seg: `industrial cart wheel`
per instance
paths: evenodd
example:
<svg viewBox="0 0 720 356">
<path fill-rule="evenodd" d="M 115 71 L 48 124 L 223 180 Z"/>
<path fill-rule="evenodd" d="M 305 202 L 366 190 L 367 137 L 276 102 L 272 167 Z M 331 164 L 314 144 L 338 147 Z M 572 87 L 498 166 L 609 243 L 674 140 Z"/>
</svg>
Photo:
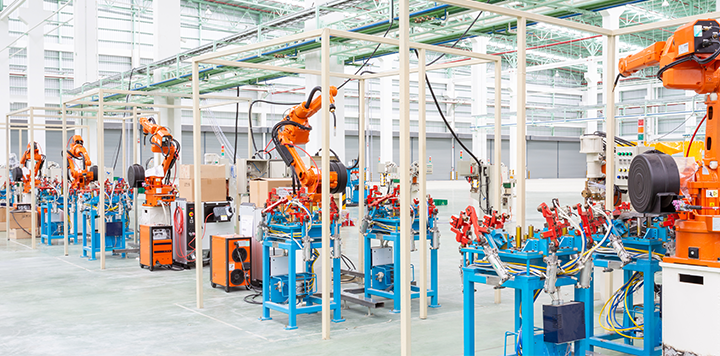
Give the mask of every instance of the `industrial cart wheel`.
<svg viewBox="0 0 720 356">
<path fill-rule="evenodd" d="M 211 286 L 212 288 L 216 288 L 217 286 L 217 284 L 212 282 L 211 281 Z"/>
</svg>

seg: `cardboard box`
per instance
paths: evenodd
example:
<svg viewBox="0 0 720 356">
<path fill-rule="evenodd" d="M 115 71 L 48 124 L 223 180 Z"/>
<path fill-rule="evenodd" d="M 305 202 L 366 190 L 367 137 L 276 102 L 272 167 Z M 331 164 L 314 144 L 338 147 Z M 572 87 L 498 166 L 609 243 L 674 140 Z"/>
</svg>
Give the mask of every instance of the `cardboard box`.
<svg viewBox="0 0 720 356">
<path fill-rule="evenodd" d="M 0 223 L 5 223 L 6 221 L 6 207 L 0 207 Z"/>
<path fill-rule="evenodd" d="M 227 197 L 226 180 L 223 178 L 201 178 L 201 200 L 204 202 L 209 202 L 226 201 Z M 177 186 L 178 193 L 178 197 L 185 199 L 189 202 L 194 202 L 195 197 L 194 188 L 194 179 L 179 179 L 179 182 Z"/>
<path fill-rule="evenodd" d="M 25 229 L 29 231 L 31 226 L 31 213 L 28 211 L 19 211 L 15 210 L 10 212 L 10 220 L 8 221 L 9 225 L 8 228 L 12 230 L 13 229 Z M 36 220 L 37 226 L 40 226 L 40 217 L 38 213 Z"/>
<path fill-rule="evenodd" d="M 6 231 L 7 227 L 7 223 L 5 222 L 1 222 L 0 225 L 0 232 Z"/>
<path fill-rule="evenodd" d="M 288 187 L 292 187 L 292 178 L 262 178 L 264 179 L 253 180 L 249 182 L 250 203 L 254 203 L 256 207 L 264 207 L 265 204 L 268 198 L 268 194 L 275 188 Z"/>
<path fill-rule="evenodd" d="M 226 175 L 226 169 L 225 165 L 202 165 L 200 170 L 200 174 L 201 178 L 214 178 L 225 179 Z M 194 165 L 180 165 L 179 169 L 180 171 L 178 177 L 180 179 L 194 179 Z"/>
<path fill-rule="evenodd" d="M 17 240 L 18 239 L 30 239 L 32 235 L 28 233 L 21 229 L 10 229 L 9 233 L 8 235 L 9 239 Z M 40 237 L 37 231 L 36 232 L 36 238 Z"/>
</svg>

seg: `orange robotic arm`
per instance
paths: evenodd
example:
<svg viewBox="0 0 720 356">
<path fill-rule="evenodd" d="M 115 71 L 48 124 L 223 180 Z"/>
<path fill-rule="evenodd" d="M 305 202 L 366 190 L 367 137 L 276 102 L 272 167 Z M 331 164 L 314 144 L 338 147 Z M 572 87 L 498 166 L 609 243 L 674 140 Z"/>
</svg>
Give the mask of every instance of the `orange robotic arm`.
<svg viewBox="0 0 720 356">
<path fill-rule="evenodd" d="M 91 167 L 92 165 L 91 160 L 87 151 L 83 146 L 84 142 L 80 135 L 74 135 L 70 141 L 72 142 L 67 150 L 67 166 L 70 177 L 73 179 L 72 186 L 73 188 L 80 189 L 84 188 L 89 182 L 97 179 L 97 171 L 96 167 Z M 83 167 L 79 171 L 75 166 L 75 159 L 81 159 L 83 162 Z"/>
<path fill-rule="evenodd" d="M 629 76 L 642 69 L 654 66 L 659 64 L 666 42 L 660 41 L 635 54 L 626 57 L 621 59 L 618 64 L 620 75 L 625 77 Z M 672 42 L 672 36 L 669 41 Z"/>
<path fill-rule="evenodd" d="M 322 95 L 313 99 L 314 94 L 321 89 L 316 86 L 310 93 L 307 100 L 299 105 L 295 106 L 286 117 L 273 128 L 272 137 L 275 144 L 280 155 L 286 164 L 293 167 L 300 181 L 301 185 L 307 188 L 309 193 L 316 193 L 320 184 L 319 169 L 306 166 L 296 151 L 295 146 L 308 143 L 309 139 L 309 133 L 312 128 L 308 124 L 308 119 L 319 111 L 322 105 Z M 331 170 L 330 175 L 331 180 L 329 184 L 333 193 L 339 189 L 344 189 L 345 185 L 338 181 L 339 170 Z M 330 87 L 329 100 L 331 104 L 329 109 L 332 114 L 335 111 L 334 98 L 337 94 L 337 88 L 333 86 Z"/>
<path fill-rule="evenodd" d="M 657 42 L 640 52 L 621 59 L 618 66 L 621 76 L 628 76 L 644 68 L 660 65 L 660 69 L 657 74 L 666 88 L 695 91 L 700 94 L 716 92 L 720 85 L 720 73 L 718 69 L 720 65 L 715 59 L 719 55 L 720 43 L 720 25 L 716 20 L 706 19 L 689 23 L 678 28 L 671 37 L 664 41 Z"/>
<path fill-rule="evenodd" d="M 169 184 L 169 173 L 176 161 L 179 153 L 178 148 L 179 146 L 167 128 L 160 125 L 156 124 L 152 118 L 146 118 L 144 117 L 139 119 L 139 123 L 141 124 L 145 135 L 150 135 L 151 151 L 155 153 L 160 153 L 164 157 L 162 165 L 165 176 Z"/>
<path fill-rule="evenodd" d="M 24 166 L 27 162 L 31 161 L 31 155 L 34 155 L 35 165 L 33 169 L 33 178 L 38 176 L 43 165 L 45 160 L 45 155 L 41 154 L 38 144 L 35 141 L 33 150 L 32 144 L 28 144 L 27 149 L 23 155 L 20 162 Z M 29 176 L 27 181 L 29 182 Z"/>
</svg>

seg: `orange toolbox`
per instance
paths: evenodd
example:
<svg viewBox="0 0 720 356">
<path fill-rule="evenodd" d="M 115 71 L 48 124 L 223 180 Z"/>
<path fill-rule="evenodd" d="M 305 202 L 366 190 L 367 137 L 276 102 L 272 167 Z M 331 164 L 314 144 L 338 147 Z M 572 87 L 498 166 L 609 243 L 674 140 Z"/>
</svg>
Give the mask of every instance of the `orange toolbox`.
<svg viewBox="0 0 720 356">
<path fill-rule="evenodd" d="M 231 235 L 215 235 L 211 236 L 210 252 L 211 256 L 210 272 L 211 276 L 211 286 L 215 288 L 222 285 L 227 293 L 232 289 L 242 287 L 249 289 L 250 285 L 251 261 L 251 237 L 229 234 Z"/>
<path fill-rule="evenodd" d="M 173 255 L 172 226 L 166 225 L 140 225 L 140 264 L 141 268 L 147 268 L 151 271 L 160 266 L 171 266 L 173 262 Z"/>
</svg>

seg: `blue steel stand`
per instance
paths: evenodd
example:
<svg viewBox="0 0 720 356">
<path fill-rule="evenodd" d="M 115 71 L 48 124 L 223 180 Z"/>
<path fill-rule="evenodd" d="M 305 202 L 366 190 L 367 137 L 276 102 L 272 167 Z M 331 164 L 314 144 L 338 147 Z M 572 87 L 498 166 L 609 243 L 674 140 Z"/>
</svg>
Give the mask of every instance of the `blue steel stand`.
<svg viewBox="0 0 720 356">
<path fill-rule="evenodd" d="M 594 336 L 592 325 L 595 318 L 594 314 L 586 316 L 586 327 L 589 327 L 586 339 L 579 344 L 580 355 L 584 355 L 588 351 L 593 351 L 595 346 L 631 355 L 644 356 L 656 356 L 662 354 L 661 329 L 661 321 L 659 311 L 655 307 L 655 284 L 654 277 L 655 273 L 661 270 L 659 261 L 652 259 L 649 253 L 648 258 L 638 259 L 622 267 L 624 276 L 624 284 L 630 280 L 634 272 L 643 272 L 643 299 L 644 303 L 643 312 L 643 333 L 641 346 L 635 345 L 636 340 L 623 337 L 616 333 L 611 333 Z M 663 251 L 662 240 L 654 239 L 623 238 L 624 246 L 646 251 Z M 594 258 L 594 262 L 597 267 L 611 268 L 618 263 L 619 259 L 613 255 L 603 255 L 597 254 Z M 622 329 L 629 328 L 635 326 L 626 312 L 623 316 Z M 593 294 L 582 295 L 582 301 L 587 305 L 593 305 Z M 626 303 L 629 307 L 633 306 L 633 294 L 628 294 Z"/>
<path fill-rule="evenodd" d="M 387 234 L 383 233 L 369 232 L 365 234 L 364 251 L 364 276 L 373 276 L 372 269 L 371 249 L 373 240 L 384 241 L 388 241 L 392 243 L 393 247 L 393 273 L 395 277 L 399 276 L 402 266 L 400 262 L 400 235 L 399 230 L 400 218 L 375 218 L 374 221 L 394 227 L 394 231 Z M 427 296 L 431 298 L 429 307 L 434 308 L 440 307 L 438 300 L 438 253 L 437 246 L 433 246 L 432 232 L 428 231 L 426 237 L 430 244 L 430 287 L 427 291 Z M 372 288 L 372 278 L 368 277 L 364 279 L 365 298 L 371 298 L 373 295 L 394 300 L 394 306 L 391 313 L 399 313 L 401 308 L 400 293 L 393 292 L 401 289 L 400 278 L 393 278 L 393 283 L 392 288 L 388 290 L 384 290 Z M 412 285 L 411 288 L 411 299 L 416 299 L 420 297 L 420 287 Z M 414 231 L 418 231 L 419 227 L 419 219 L 415 219 L 412 226 Z M 435 219 L 428 219 L 428 229 L 433 228 Z M 418 242 L 420 238 L 420 233 L 413 233 L 413 239 Z"/>
<path fill-rule="evenodd" d="M 322 311 L 322 299 L 312 294 L 301 296 L 301 298 L 307 305 L 299 306 L 296 301 L 298 297 L 297 293 L 296 282 L 301 275 L 310 275 L 318 284 L 319 280 L 312 271 L 312 261 L 305 261 L 303 273 L 297 273 L 296 258 L 297 252 L 302 251 L 302 244 L 310 244 L 310 249 L 322 249 L 321 232 L 321 225 L 310 229 L 311 240 L 303 243 L 301 238 L 279 238 L 266 235 L 263 241 L 263 313 L 260 320 L 271 320 L 270 309 L 288 314 L 289 322 L 285 329 L 290 330 L 297 329 L 297 315 L 317 313 Z M 282 286 L 271 285 L 270 266 L 270 248 L 286 250 L 288 256 L 287 295 L 287 301 L 283 303 L 272 301 L 271 287 L 277 288 Z M 331 258 L 332 264 L 332 295 L 329 309 L 333 312 L 333 322 L 343 322 L 341 314 L 341 269 L 340 258 Z M 270 228 L 291 234 L 301 232 L 301 236 L 305 236 L 305 227 L 298 224 L 273 224 Z M 338 241 L 331 239 L 330 244 L 330 252 Z"/>
<path fill-rule="evenodd" d="M 565 355 L 568 345 L 545 342 L 542 329 L 535 328 L 534 309 L 534 295 L 536 291 L 544 288 L 544 281 L 541 277 L 529 273 L 531 266 L 544 266 L 543 257 L 548 255 L 548 240 L 531 239 L 527 241 L 523 250 L 512 250 L 502 249 L 498 252 L 500 259 L 504 262 L 514 263 L 525 266 L 526 272 L 519 274 L 515 274 L 513 279 L 505 281 L 501 286 L 515 289 L 515 331 L 506 333 L 506 342 L 509 335 L 520 339 L 522 346 L 522 354 L 536 356 Z M 468 356 L 475 355 L 475 320 L 474 299 L 475 283 L 496 285 L 499 279 L 492 267 L 476 265 L 473 262 L 485 258 L 486 254 L 482 247 L 471 245 L 460 249 L 463 256 L 463 307 L 464 325 L 463 329 L 464 345 L 464 355 Z M 560 260 L 564 262 L 576 254 L 581 242 L 580 237 L 570 236 L 564 236 L 561 241 L 557 255 Z M 569 276 L 558 276 L 555 285 L 558 287 L 575 285 L 577 281 Z M 576 301 L 581 296 L 592 295 L 592 283 L 590 289 L 575 289 Z M 493 239 L 503 236 L 504 232 L 495 229 L 488 237 Z M 592 314 L 592 304 L 585 303 L 585 316 Z M 510 356 L 516 356 L 518 353 L 507 353 L 507 344 L 503 355 Z M 586 336 L 592 329 L 586 324 Z M 579 341 L 574 345 L 579 346 Z"/>
<path fill-rule="evenodd" d="M 64 234 L 62 229 L 63 221 L 57 222 L 52 222 L 52 215 L 53 205 L 57 204 L 57 209 L 63 209 L 63 204 L 61 203 L 46 202 L 41 205 L 41 243 L 45 243 L 48 245 L 52 245 L 52 240 L 59 239 L 64 239 Z M 69 241 L 74 240 L 73 244 L 77 244 L 77 216 L 75 213 L 75 233 L 71 234 L 69 230 L 68 235 Z"/>
<path fill-rule="evenodd" d="M 96 220 L 98 217 L 97 211 L 93 207 L 82 212 L 83 218 L 82 237 L 83 235 L 83 252 L 82 257 L 89 257 L 90 262 L 96 260 L 96 253 L 100 251 L 100 235 L 96 230 Z M 121 233 L 118 235 L 109 235 L 106 230 L 105 243 L 105 251 L 112 251 L 116 249 L 125 249 L 126 245 L 127 232 L 125 228 L 126 224 L 125 214 L 123 214 L 120 220 L 121 224 Z M 89 221 L 90 225 L 90 234 L 89 236 L 86 230 Z M 104 216 L 100 220 L 106 224 Z M 125 258 L 125 253 L 121 253 L 122 258 Z M 88 238 L 90 241 L 90 245 L 88 245 Z"/>
</svg>

